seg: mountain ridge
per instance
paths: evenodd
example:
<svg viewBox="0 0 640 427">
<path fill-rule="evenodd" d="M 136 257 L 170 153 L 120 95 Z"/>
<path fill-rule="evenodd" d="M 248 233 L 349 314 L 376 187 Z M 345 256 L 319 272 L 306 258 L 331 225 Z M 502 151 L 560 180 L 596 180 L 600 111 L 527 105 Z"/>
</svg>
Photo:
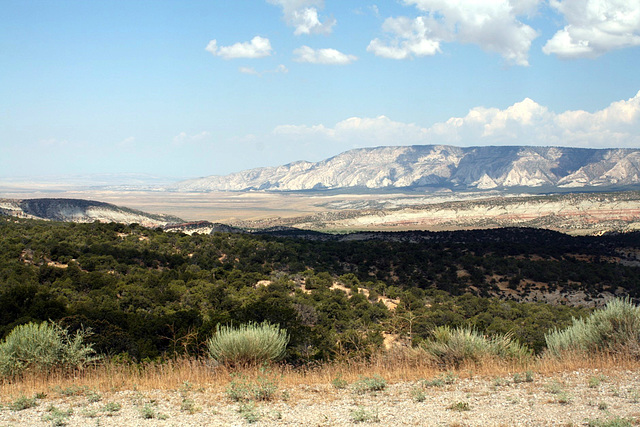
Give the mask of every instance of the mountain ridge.
<svg viewBox="0 0 640 427">
<path fill-rule="evenodd" d="M 153 214 L 108 203 L 81 199 L 57 198 L 37 198 L 35 199 L 0 199 L 0 215 L 68 222 L 91 222 L 95 221 L 104 222 L 136 223 L 148 227 L 163 227 L 169 224 L 185 222 L 181 219 L 174 216 L 162 214 Z"/>
<path fill-rule="evenodd" d="M 528 188 L 571 189 L 605 188 L 610 190 L 627 186 L 640 186 L 640 149 L 627 149 L 623 148 L 601 149 L 562 147 L 507 146 L 461 147 L 442 145 L 414 145 L 410 146 L 385 146 L 350 150 L 319 162 L 297 161 L 285 165 L 250 169 L 223 176 L 211 176 L 182 181 L 165 189 L 171 191 L 293 191 L 359 188 L 368 189 L 429 187 L 458 191 L 481 190 L 502 190 L 518 187 Z"/>
</svg>

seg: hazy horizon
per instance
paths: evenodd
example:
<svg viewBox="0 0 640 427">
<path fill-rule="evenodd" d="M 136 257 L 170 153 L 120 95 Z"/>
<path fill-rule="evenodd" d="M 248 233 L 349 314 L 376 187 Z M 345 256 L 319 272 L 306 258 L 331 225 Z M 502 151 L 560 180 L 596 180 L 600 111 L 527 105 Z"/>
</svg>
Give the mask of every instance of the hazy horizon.
<svg viewBox="0 0 640 427">
<path fill-rule="evenodd" d="M 131 174 L 177 180 L 285 164 L 300 160 L 319 161 L 354 148 L 394 145 L 439 144 L 462 146 L 527 145 L 596 148 L 640 148 L 640 3 L 608 0 L 522 1 L 511 0 L 446 2 L 439 0 L 356 2 L 308 0 L 84 2 L 79 0 L 61 1 L 4 1 L 0 24 L 0 177 L 36 178 Z"/>
</svg>

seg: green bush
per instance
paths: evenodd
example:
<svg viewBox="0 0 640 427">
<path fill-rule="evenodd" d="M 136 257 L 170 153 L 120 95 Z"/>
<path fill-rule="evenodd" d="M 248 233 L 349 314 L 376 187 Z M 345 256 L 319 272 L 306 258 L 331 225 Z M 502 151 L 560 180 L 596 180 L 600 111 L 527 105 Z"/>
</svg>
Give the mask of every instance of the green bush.
<svg viewBox="0 0 640 427">
<path fill-rule="evenodd" d="M 87 363 L 96 360 L 92 346 L 84 343 L 84 339 L 91 333 L 87 330 L 81 330 L 72 335 L 66 330 L 54 323 L 44 322 L 39 324 L 31 322 L 14 328 L 0 344 L 0 376 L 11 377 L 19 375 L 28 370 L 42 371 L 54 368 L 74 368 L 81 367 Z"/>
<path fill-rule="evenodd" d="M 476 329 L 459 327 L 454 329 L 447 326 L 442 326 L 434 329 L 431 338 L 422 344 L 422 348 L 437 362 L 446 366 L 458 366 L 466 361 L 479 362 L 489 359 L 495 358 L 514 361 L 525 361 L 533 356 L 531 350 L 512 338 L 510 334 L 487 337 L 480 334 Z"/>
<path fill-rule="evenodd" d="M 454 403 L 453 403 L 447 407 L 448 410 L 457 411 L 459 412 L 470 411 L 470 406 L 468 402 L 456 402 Z"/>
<path fill-rule="evenodd" d="M 334 378 L 331 382 L 332 386 L 337 389 L 344 389 L 350 384 L 339 375 L 338 377 Z"/>
<path fill-rule="evenodd" d="M 354 423 L 366 422 L 375 423 L 379 423 L 380 421 L 377 408 L 374 410 L 369 410 L 362 406 L 358 406 L 358 408 L 351 411 L 351 418 Z"/>
<path fill-rule="evenodd" d="M 363 394 L 369 392 L 381 391 L 385 389 L 387 384 L 385 379 L 378 375 L 374 375 L 373 377 L 364 377 L 360 378 L 357 382 L 353 384 L 353 389 L 355 393 L 359 394 Z"/>
<path fill-rule="evenodd" d="M 255 380 L 250 379 L 244 375 L 233 375 L 234 379 L 229 384 L 226 391 L 227 396 L 233 401 L 240 402 L 253 400 L 258 401 L 270 401 L 274 398 L 278 389 L 278 378 L 267 370 L 262 368 L 259 374 Z"/>
<path fill-rule="evenodd" d="M 34 407 L 38 404 L 35 396 L 31 398 L 27 398 L 27 397 L 23 395 L 8 405 L 9 409 L 16 411 L 19 411 Z"/>
<path fill-rule="evenodd" d="M 592 419 L 587 420 L 587 425 L 590 427 L 630 427 L 635 424 L 632 420 L 623 418 L 616 416 L 617 417 L 608 420 Z"/>
<path fill-rule="evenodd" d="M 563 330 L 555 330 L 545 335 L 547 347 L 547 353 L 555 357 L 560 357 L 567 353 L 582 353 L 586 354 L 603 353 L 612 353 L 625 354 L 636 358 L 640 358 L 640 307 L 633 305 L 629 299 L 611 299 L 603 309 L 594 311 L 591 315 L 583 319 L 574 318 L 571 326 Z"/>
<path fill-rule="evenodd" d="M 286 331 L 265 321 L 260 324 L 252 323 L 241 325 L 237 328 L 218 325 L 215 335 L 207 341 L 207 345 L 210 357 L 222 364 L 236 366 L 247 366 L 277 360 L 283 357 L 290 337 Z"/>
</svg>

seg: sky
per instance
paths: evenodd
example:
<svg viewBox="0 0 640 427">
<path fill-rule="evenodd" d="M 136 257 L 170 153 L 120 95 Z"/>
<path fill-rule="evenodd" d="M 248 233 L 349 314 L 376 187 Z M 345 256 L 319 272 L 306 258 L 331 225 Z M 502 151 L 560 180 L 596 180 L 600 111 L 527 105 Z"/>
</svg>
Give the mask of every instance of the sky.
<svg viewBox="0 0 640 427">
<path fill-rule="evenodd" d="M 507 145 L 545 145 L 595 148 L 640 147 L 640 0 L 149 0 L 0 0 L 0 178 L 60 175 L 137 173 L 180 178 L 221 175 L 257 167 L 274 166 L 301 160 L 318 161 L 354 148 L 388 145 L 443 144 L 462 146 Z"/>
</svg>

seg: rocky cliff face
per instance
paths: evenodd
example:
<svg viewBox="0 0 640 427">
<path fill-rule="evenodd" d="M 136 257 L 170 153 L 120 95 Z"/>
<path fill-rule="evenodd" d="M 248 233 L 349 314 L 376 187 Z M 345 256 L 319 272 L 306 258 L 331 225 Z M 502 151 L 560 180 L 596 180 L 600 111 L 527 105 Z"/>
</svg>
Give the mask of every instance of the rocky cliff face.
<svg viewBox="0 0 640 427">
<path fill-rule="evenodd" d="M 165 231 L 180 232 L 191 235 L 196 233 L 201 234 L 212 234 L 217 232 L 228 233 L 244 233 L 245 231 L 235 227 L 220 223 L 212 223 L 208 221 L 195 221 L 191 222 L 170 224 L 164 227 Z"/>
<path fill-rule="evenodd" d="M 106 203 L 79 199 L 46 199 L 26 199 L 22 200 L 6 199 L 0 199 L 0 215 L 8 215 L 26 218 L 32 218 L 59 221 L 80 222 L 91 222 L 96 221 L 103 222 L 136 223 L 148 227 L 161 227 L 173 223 L 182 223 L 183 219 L 167 215 L 151 214 Z"/>
<path fill-rule="evenodd" d="M 547 188 L 621 188 L 627 186 L 640 185 L 640 149 L 595 149 L 548 147 L 462 147 L 425 145 L 369 148 L 352 150 L 320 162 L 314 163 L 302 161 L 276 167 L 253 169 L 225 176 L 213 176 L 181 182 L 167 189 L 174 191 L 232 191 L 255 190 L 286 191 L 356 188 L 376 189 L 389 188 L 432 187 L 450 188 L 454 190 L 475 190 L 506 189 L 516 187 Z"/>
<path fill-rule="evenodd" d="M 612 232 L 631 232 L 640 230 L 640 191 L 626 191 L 617 193 L 595 192 L 572 194 L 533 196 L 491 197 L 472 200 L 410 205 L 406 204 L 398 207 L 380 208 L 350 209 L 347 203 L 342 210 L 334 209 L 310 215 L 286 218 L 268 218 L 237 223 L 238 226 L 250 229 L 283 229 L 290 228 L 328 232 L 424 230 L 439 231 L 517 227 L 543 228 L 573 235 L 596 235 Z"/>
</svg>

